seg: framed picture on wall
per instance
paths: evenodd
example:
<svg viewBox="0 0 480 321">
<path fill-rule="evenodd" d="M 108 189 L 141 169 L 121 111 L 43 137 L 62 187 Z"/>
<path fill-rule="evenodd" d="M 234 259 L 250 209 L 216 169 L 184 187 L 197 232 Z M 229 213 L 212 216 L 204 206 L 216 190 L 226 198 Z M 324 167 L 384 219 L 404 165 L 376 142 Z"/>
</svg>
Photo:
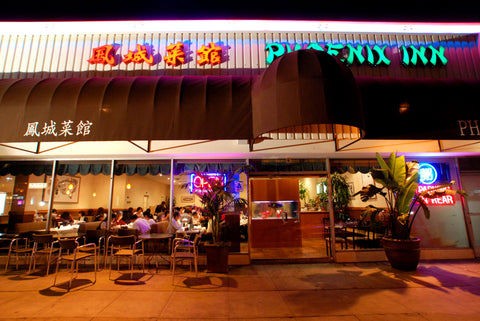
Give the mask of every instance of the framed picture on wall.
<svg viewBox="0 0 480 321">
<path fill-rule="evenodd" d="M 79 196 L 80 182 L 81 181 L 80 177 L 68 176 L 56 176 L 56 182 L 54 188 L 53 203 L 78 203 Z M 43 196 L 43 200 L 47 202 L 49 201 L 51 184 L 51 177 L 47 177 L 47 186 L 45 192 Z"/>
<path fill-rule="evenodd" d="M 185 196 L 181 196 L 181 203 L 194 203 L 195 196 L 193 195 L 183 195 Z"/>
<path fill-rule="evenodd" d="M 348 182 L 348 186 L 350 194 L 350 198 L 354 198 L 353 194 L 355 193 L 354 184 L 353 182 Z"/>
</svg>

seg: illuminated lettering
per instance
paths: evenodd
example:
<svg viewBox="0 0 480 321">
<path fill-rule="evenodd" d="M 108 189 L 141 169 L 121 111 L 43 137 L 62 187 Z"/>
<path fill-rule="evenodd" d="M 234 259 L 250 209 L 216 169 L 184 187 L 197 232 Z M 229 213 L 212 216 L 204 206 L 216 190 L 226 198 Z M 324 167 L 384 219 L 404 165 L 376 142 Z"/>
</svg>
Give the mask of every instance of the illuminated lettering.
<svg viewBox="0 0 480 321">
<path fill-rule="evenodd" d="M 302 49 L 302 46 L 299 44 L 295 44 L 294 49 L 293 51 L 297 51 Z M 287 48 L 287 53 L 293 52 L 292 51 L 292 50 L 290 46 L 290 45 L 287 44 L 286 46 Z"/>
<path fill-rule="evenodd" d="M 305 48 L 307 49 L 311 49 L 320 51 L 324 51 L 323 47 L 319 46 L 321 45 L 317 43 L 311 43 Z"/>
<path fill-rule="evenodd" d="M 444 55 L 445 49 L 440 46 L 438 50 L 431 46 L 427 47 L 421 46 L 417 48 L 412 45 L 408 46 L 410 47 L 401 46 L 402 56 L 402 63 L 405 67 L 410 65 L 416 66 L 420 58 L 420 60 L 422 65 L 426 65 L 429 63 L 436 67 L 437 64 L 437 56 L 442 64 L 442 65 L 446 65 L 448 61 Z M 428 52 L 431 56 L 429 60 L 427 56 Z"/>
<path fill-rule="evenodd" d="M 147 51 L 146 46 L 143 46 L 139 44 L 137 44 L 137 49 L 138 50 L 134 51 L 129 50 L 122 61 L 127 64 L 132 63 L 130 62 L 137 63 L 141 63 L 145 62 L 150 65 L 153 65 L 153 57 L 152 55 L 147 53 Z"/>
<path fill-rule="evenodd" d="M 311 49 L 320 51 L 324 51 L 333 56 L 339 57 L 341 61 L 345 62 L 346 64 L 351 65 L 356 61 L 360 66 L 366 62 L 371 66 L 376 66 L 381 65 L 390 66 L 391 62 L 386 51 L 388 45 L 356 45 L 348 44 L 344 45 L 339 43 L 326 43 L 323 48 L 319 43 L 308 43 L 304 49 Z M 401 57 L 401 63 L 405 66 L 413 66 L 430 64 L 434 66 L 447 64 L 448 60 L 445 56 L 445 48 L 441 46 L 434 48 L 431 44 L 427 47 L 423 46 L 417 47 L 411 45 L 407 47 L 403 46 L 400 47 Z M 295 44 L 293 50 L 289 44 L 271 43 L 267 43 L 265 48 L 268 53 L 266 59 L 267 64 L 271 64 L 275 59 L 280 57 L 287 53 L 301 49 L 303 45 Z M 345 57 L 341 54 L 345 51 Z"/>
<path fill-rule="evenodd" d="M 344 49 L 344 45 L 340 44 L 326 44 L 327 52 L 329 54 L 333 56 L 338 56 L 343 49 Z"/>
<path fill-rule="evenodd" d="M 183 50 L 183 43 L 179 42 L 176 43 L 178 44 L 171 44 L 166 48 L 167 50 L 167 54 L 164 58 L 164 60 L 168 65 L 173 66 L 177 66 L 184 63 L 185 61 L 185 54 Z"/>
<path fill-rule="evenodd" d="M 107 64 L 113 66 L 115 65 L 114 54 L 114 47 L 111 45 L 103 45 L 105 46 L 98 47 L 93 49 L 93 52 L 91 58 L 87 60 L 91 64 L 102 64 L 106 65 Z"/>
<path fill-rule="evenodd" d="M 201 57 L 200 58 L 197 63 L 201 66 L 206 64 L 217 65 L 215 64 L 220 64 L 221 60 L 221 55 L 222 51 L 221 47 L 217 46 L 216 47 L 214 43 L 209 43 L 209 47 L 202 45 L 201 49 L 197 50 L 197 54 Z"/>
<path fill-rule="evenodd" d="M 454 191 L 451 192 L 453 193 L 449 195 L 448 190 L 451 190 L 451 186 L 449 186 L 445 188 L 440 190 L 437 190 L 437 192 L 442 193 L 447 192 L 445 195 L 440 195 L 437 197 L 430 198 L 426 197 L 422 197 L 423 200 L 427 206 L 430 205 L 453 205 L 456 203 L 455 199 L 453 195 Z M 417 189 L 417 193 L 421 193 L 425 191 L 432 190 L 438 187 L 439 186 L 433 185 L 419 185 Z M 433 192 L 433 196 L 435 196 L 435 192 Z"/>
<path fill-rule="evenodd" d="M 370 62 L 370 56 L 368 59 L 369 63 L 373 65 L 385 64 L 385 65 L 389 66 L 391 62 L 392 61 L 388 59 L 385 54 L 385 49 L 388 47 L 385 45 L 381 48 L 377 45 L 376 44 L 373 48 L 373 51 L 378 54 L 378 58 L 377 62 L 373 63 Z M 367 46 L 368 49 L 371 49 L 369 48 L 371 47 Z M 373 56 L 372 59 L 373 61 Z"/>
<path fill-rule="evenodd" d="M 211 185 L 209 181 L 209 180 L 222 181 L 224 186 L 226 183 L 226 175 L 217 173 L 207 173 L 203 174 L 191 174 L 190 177 L 190 182 L 189 187 L 190 189 L 190 193 L 194 193 L 201 194 L 211 190 Z"/>
<path fill-rule="evenodd" d="M 465 136 L 465 130 L 469 131 L 469 135 L 472 136 L 480 136 L 480 129 L 478 124 L 478 120 L 458 120 L 459 127 L 460 131 L 460 136 Z"/>
<path fill-rule="evenodd" d="M 437 62 L 437 57 L 439 58 L 442 65 L 446 65 L 448 61 L 446 57 L 444 56 L 445 50 L 446 49 L 442 46 L 440 46 L 438 50 L 436 49 L 431 45 L 427 48 L 431 50 L 432 55 L 430 60 L 431 64 L 435 66 Z"/>
<path fill-rule="evenodd" d="M 362 54 L 363 48 L 361 45 L 357 45 L 357 46 L 355 49 L 352 45 L 348 44 L 347 44 L 346 48 L 349 49 L 349 54 L 346 60 L 349 65 L 353 64 L 354 60 L 354 58 L 357 58 L 357 61 L 362 65 L 365 60 L 365 59 Z"/>
<path fill-rule="evenodd" d="M 285 54 L 285 48 L 283 45 L 276 43 L 272 43 L 270 44 L 266 44 L 266 50 L 268 50 L 268 54 L 269 53 L 266 59 L 267 64 L 271 64 L 275 58 L 281 57 L 281 56 Z"/>
</svg>

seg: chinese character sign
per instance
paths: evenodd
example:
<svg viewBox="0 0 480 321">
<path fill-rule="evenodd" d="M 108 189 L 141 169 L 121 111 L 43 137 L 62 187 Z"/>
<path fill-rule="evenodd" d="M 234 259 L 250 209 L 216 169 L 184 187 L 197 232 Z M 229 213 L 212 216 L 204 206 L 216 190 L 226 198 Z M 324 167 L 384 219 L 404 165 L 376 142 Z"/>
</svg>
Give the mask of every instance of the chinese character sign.
<svg viewBox="0 0 480 321">
<path fill-rule="evenodd" d="M 151 54 L 147 53 L 146 46 L 144 46 L 137 44 L 137 51 L 134 52 L 129 50 L 122 61 L 127 64 L 132 62 L 135 63 L 141 63 L 145 62 L 150 65 L 153 65 L 153 57 Z"/>
<path fill-rule="evenodd" d="M 70 120 L 61 122 L 59 127 L 57 127 L 57 122 L 51 120 L 48 122 L 44 122 L 42 126 L 38 121 L 28 123 L 26 131 L 23 136 L 39 137 L 44 136 L 44 137 L 51 136 L 59 137 L 80 136 L 86 136 L 90 135 L 93 123 L 87 120 L 85 121 L 79 121 L 75 126 L 74 121 Z"/>
<path fill-rule="evenodd" d="M 128 50 L 127 54 L 124 54 L 121 62 L 126 64 L 133 63 L 139 64 L 142 63 L 146 63 L 151 66 L 155 64 L 152 53 L 153 49 L 151 46 L 149 51 L 148 46 L 137 44 L 136 51 Z M 222 48 L 211 41 L 207 46 L 203 45 L 199 50 L 195 51 L 199 57 L 197 63 L 201 66 L 208 64 L 216 65 L 221 63 L 222 53 Z M 92 55 L 87 61 L 91 64 L 101 64 L 115 66 L 115 47 L 112 45 L 103 45 L 92 50 Z M 184 44 L 180 42 L 172 43 L 166 47 L 166 52 L 163 59 L 166 65 L 176 67 L 186 63 L 186 54 L 184 50 Z"/>
<path fill-rule="evenodd" d="M 93 49 L 93 52 L 91 58 L 87 60 L 91 64 L 102 64 L 106 65 L 107 64 L 113 66 L 115 65 L 114 52 L 114 47 L 111 45 L 103 45 L 105 46 L 98 47 Z"/>
<path fill-rule="evenodd" d="M 183 50 L 183 43 L 179 42 L 176 43 L 178 44 L 171 44 L 166 48 L 167 50 L 167 54 L 164 58 L 164 60 L 168 65 L 173 66 L 177 66 L 184 63 L 185 61 L 185 54 Z"/>
<path fill-rule="evenodd" d="M 200 58 L 198 62 L 199 65 L 211 64 L 213 65 L 220 64 L 222 51 L 221 47 L 217 46 L 216 47 L 214 43 L 209 43 L 209 47 L 202 45 L 201 49 L 197 50 L 197 54 L 201 57 Z"/>
</svg>

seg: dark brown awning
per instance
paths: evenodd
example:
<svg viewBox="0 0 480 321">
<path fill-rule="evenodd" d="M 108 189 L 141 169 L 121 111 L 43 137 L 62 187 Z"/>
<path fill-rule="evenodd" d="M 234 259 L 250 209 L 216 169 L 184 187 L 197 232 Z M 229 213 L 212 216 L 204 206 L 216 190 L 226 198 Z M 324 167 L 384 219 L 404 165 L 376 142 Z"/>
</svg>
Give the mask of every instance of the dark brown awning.
<svg viewBox="0 0 480 321">
<path fill-rule="evenodd" d="M 69 141 L 165 140 L 238 139 L 250 139 L 252 130 L 251 107 L 251 77 L 215 76 L 192 76 L 174 77 L 165 76 L 161 77 L 134 77 L 92 78 L 0 80 L 0 110 L 2 114 L 0 122 L 0 142 Z"/>
<path fill-rule="evenodd" d="M 335 126 L 341 125 L 351 127 L 348 131 L 357 133 L 357 138 L 362 138 L 365 128 L 361 101 L 358 88 L 352 73 L 340 60 L 324 52 L 313 50 L 299 50 L 287 54 L 275 60 L 255 82 L 252 93 L 253 133 L 255 138 L 267 133 L 271 133 L 298 127 L 311 132 L 312 126 L 301 127 L 307 125 L 326 125 L 321 129 L 325 133 L 335 134 Z"/>
<path fill-rule="evenodd" d="M 446 140 L 480 140 L 479 124 L 479 106 L 480 80 L 436 79 L 381 78 L 366 77 L 357 77 L 356 80 L 361 92 L 366 125 L 366 139 L 423 139 Z"/>
</svg>

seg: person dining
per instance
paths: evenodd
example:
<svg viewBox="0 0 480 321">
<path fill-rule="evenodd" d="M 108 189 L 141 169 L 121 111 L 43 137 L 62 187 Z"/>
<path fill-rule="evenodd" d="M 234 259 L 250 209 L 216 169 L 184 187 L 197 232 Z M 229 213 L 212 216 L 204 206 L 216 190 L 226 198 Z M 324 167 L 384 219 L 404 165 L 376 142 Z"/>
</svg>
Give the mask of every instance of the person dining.
<svg viewBox="0 0 480 321">
<path fill-rule="evenodd" d="M 151 229 L 151 225 L 144 218 L 138 217 L 134 214 L 131 218 L 131 222 L 133 222 L 133 228 L 135 228 L 138 232 L 138 234 L 144 234 L 149 233 Z"/>
<path fill-rule="evenodd" d="M 68 211 L 66 211 L 62 213 L 59 220 L 58 221 L 58 225 L 66 226 L 69 225 L 73 224 L 74 220 L 73 219 Z"/>
<path fill-rule="evenodd" d="M 175 234 L 178 232 L 184 232 L 184 229 L 181 222 L 180 221 L 180 213 L 178 212 L 174 212 L 172 219 L 170 221 L 166 232 L 169 234 Z"/>
<path fill-rule="evenodd" d="M 198 226 L 202 224 L 203 218 L 200 212 L 201 211 L 195 210 L 192 213 L 192 223 L 194 226 Z"/>
<path fill-rule="evenodd" d="M 113 215 L 111 225 L 112 227 L 126 225 L 126 222 L 123 221 L 123 215 L 122 211 L 119 211 Z"/>
</svg>

